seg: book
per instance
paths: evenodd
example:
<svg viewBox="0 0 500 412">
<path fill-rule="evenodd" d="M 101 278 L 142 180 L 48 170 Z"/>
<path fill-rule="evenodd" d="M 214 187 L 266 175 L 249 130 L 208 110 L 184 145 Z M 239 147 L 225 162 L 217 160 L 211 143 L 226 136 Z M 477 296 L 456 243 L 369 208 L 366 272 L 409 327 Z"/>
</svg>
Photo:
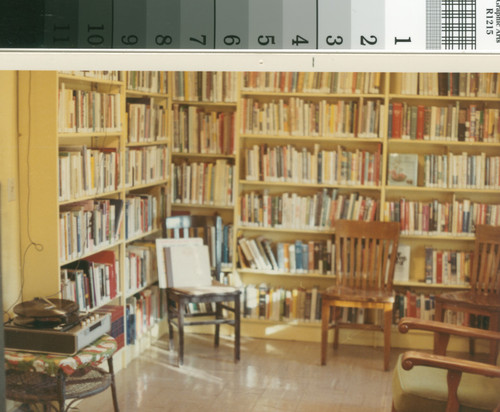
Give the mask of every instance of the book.
<svg viewBox="0 0 500 412">
<path fill-rule="evenodd" d="M 163 251 L 165 259 L 165 266 L 167 282 L 168 287 L 182 288 L 185 287 L 210 287 L 212 283 L 208 246 L 196 244 L 185 244 L 172 247 L 165 247 Z"/>
<path fill-rule="evenodd" d="M 168 284 L 167 280 L 166 265 L 165 254 L 164 250 L 168 248 L 178 247 L 188 245 L 203 245 L 203 238 L 193 237 L 195 238 L 169 238 L 157 239 L 155 240 L 156 246 L 157 266 L 159 287 L 163 289 L 167 288 Z"/>
<path fill-rule="evenodd" d="M 399 245 L 398 247 L 394 275 L 394 282 L 409 282 L 410 262 L 410 257 L 411 249 L 410 245 Z"/>
<path fill-rule="evenodd" d="M 388 185 L 409 186 L 417 186 L 418 180 L 418 154 L 413 154 L 391 153 L 389 154 L 388 177 Z"/>
</svg>

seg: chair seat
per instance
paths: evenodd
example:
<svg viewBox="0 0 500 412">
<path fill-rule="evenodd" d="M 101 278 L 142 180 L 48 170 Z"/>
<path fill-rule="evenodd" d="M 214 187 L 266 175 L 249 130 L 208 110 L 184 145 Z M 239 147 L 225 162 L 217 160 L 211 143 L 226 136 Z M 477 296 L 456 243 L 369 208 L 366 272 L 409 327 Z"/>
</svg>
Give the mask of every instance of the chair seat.
<svg viewBox="0 0 500 412">
<path fill-rule="evenodd" d="M 358 302 L 389 303 L 394 303 L 395 300 L 393 291 L 375 290 L 365 290 L 353 289 L 346 287 L 330 287 L 323 293 L 322 298 L 328 300 L 342 300 Z"/>
<path fill-rule="evenodd" d="M 393 404 L 396 411 L 401 412 L 445 412 L 448 394 L 446 370 L 417 365 L 408 371 L 403 369 L 400 354 L 393 376 Z M 500 379 L 464 373 L 458 389 L 458 397 L 461 404 L 460 412 L 470 412 L 491 411 L 500 403 Z M 476 388 L 481 388 L 480 393 Z"/>
<path fill-rule="evenodd" d="M 170 291 L 177 294 L 190 296 L 194 296 L 209 295 L 209 296 L 216 295 L 225 295 L 229 296 L 240 293 L 240 290 L 236 288 L 228 286 L 222 286 L 211 285 L 207 286 L 189 286 L 178 288 L 171 288 Z"/>
<path fill-rule="evenodd" d="M 436 296 L 436 301 L 445 304 L 466 306 L 470 308 L 474 307 L 478 307 L 482 309 L 486 308 L 490 311 L 500 311 L 500 296 L 495 294 L 481 294 L 468 291 L 459 291 L 457 292 L 447 292 Z"/>
</svg>

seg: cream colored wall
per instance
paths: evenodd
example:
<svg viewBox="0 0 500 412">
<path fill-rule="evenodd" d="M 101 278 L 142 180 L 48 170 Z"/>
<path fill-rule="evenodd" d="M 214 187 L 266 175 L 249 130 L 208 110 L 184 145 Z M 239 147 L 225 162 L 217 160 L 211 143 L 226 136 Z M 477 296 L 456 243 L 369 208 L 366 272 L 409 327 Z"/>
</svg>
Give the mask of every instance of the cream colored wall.
<svg viewBox="0 0 500 412">
<path fill-rule="evenodd" d="M 0 71 L 0 179 L 1 191 L 0 195 L 1 203 L 1 261 L 3 300 L 4 310 L 11 307 L 19 296 L 20 286 L 20 255 L 19 214 L 18 157 L 17 108 L 17 71 Z"/>
</svg>

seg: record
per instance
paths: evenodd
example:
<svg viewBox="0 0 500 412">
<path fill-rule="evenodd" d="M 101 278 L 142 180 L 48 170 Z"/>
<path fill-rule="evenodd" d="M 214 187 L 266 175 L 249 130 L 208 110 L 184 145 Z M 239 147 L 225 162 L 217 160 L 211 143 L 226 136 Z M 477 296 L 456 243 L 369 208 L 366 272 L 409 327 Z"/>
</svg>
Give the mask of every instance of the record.
<svg viewBox="0 0 500 412">
<path fill-rule="evenodd" d="M 56 319 L 65 320 L 72 314 L 78 311 L 78 306 L 76 302 L 62 299 L 58 299 L 34 298 L 33 300 L 20 303 L 14 307 L 14 312 L 19 316 L 38 319 L 42 318 L 47 320 L 52 319 Z"/>
</svg>

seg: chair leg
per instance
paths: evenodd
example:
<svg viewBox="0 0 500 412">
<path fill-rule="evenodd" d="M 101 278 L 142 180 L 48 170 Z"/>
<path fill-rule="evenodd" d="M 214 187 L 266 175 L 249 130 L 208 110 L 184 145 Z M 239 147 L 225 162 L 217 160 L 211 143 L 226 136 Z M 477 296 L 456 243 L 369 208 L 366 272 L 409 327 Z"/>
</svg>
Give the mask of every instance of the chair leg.
<svg viewBox="0 0 500 412">
<path fill-rule="evenodd" d="M 392 306 L 384 309 L 384 370 L 387 371 L 389 370 L 390 359 L 391 343 L 391 336 L 392 314 Z"/>
<path fill-rule="evenodd" d="M 499 350 L 498 349 L 498 342 L 492 341 L 491 343 L 490 341 L 490 346 L 489 363 L 494 364 L 496 364 L 497 359 Z M 493 331 L 497 331 L 499 330 L 499 326 L 500 318 L 498 314 L 493 314 L 490 316 L 489 323 L 489 329 Z"/>
<path fill-rule="evenodd" d="M 334 307 L 333 312 L 334 329 L 333 346 L 334 350 L 338 350 L 339 338 L 339 332 L 340 328 L 339 326 L 340 312 L 341 308 Z"/>
<path fill-rule="evenodd" d="M 119 407 L 117 397 L 116 384 L 114 370 L 113 361 L 112 357 L 108 359 L 108 366 L 109 372 L 111 376 L 111 385 L 112 397 L 114 409 L 115 412 L 119 412 Z"/>
<path fill-rule="evenodd" d="M 321 327 L 321 356 L 320 360 L 322 365 L 326 365 L 327 345 L 329 324 L 330 312 L 331 314 L 330 306 L 328 302 L 324 301 L 322 304 L 322 313 L 321 320 L 322 318 Z"/>
<path fill-rule="evenodd" d="M 235 361 L 239 361 L 240 359 L 240 308 L 241 310 L 240 301 L 240 296 L 238 295 L 235 299 L 234 303 L 234 307 L 235 325 L 234 324 L 235 332 Z"/>
<path fill-rule="evenodd" d="M 221 303 L 217 302 L 214 304 L 216 305 L 215 310 L 215 316 L 216 320 L 221 319 L 222 317 L 222 310 Z M 214 346 L 217 347 L 219 346 L 220 324 L 216 324 L 215 327 Z"/>
<path fill-rule="evenodd" d="M 185 301 L 182 299 L 179 300 L 178 309 L 178 329 L 179 341 L 178 356 L 178 360 L 179 366 L 183 365 L 184 353 L 184 323 L 185 305 Z"/>
<path fill-rule="evenodd" d="M 65 393 L 66 385 L 64 373 L 60 369 L 57 376 L 58 396 L 59 412 L 64 412 L 65 410 Z"/>
<path fill-rule="evenodd" d="M 173 316 L 173 311 L 171 308 L 171 304 L 170 300 L 168 298 L 168 291 L 166 292 L 167 300 L 167 319 L 169 338 L 169 351 L 173 350 L 174 346 L 173 338 L 174 334 L 174 329 L 172 323 L 174 315 Z M 175 301 L 172 304 L 176 305 Z"/>
</svg>

